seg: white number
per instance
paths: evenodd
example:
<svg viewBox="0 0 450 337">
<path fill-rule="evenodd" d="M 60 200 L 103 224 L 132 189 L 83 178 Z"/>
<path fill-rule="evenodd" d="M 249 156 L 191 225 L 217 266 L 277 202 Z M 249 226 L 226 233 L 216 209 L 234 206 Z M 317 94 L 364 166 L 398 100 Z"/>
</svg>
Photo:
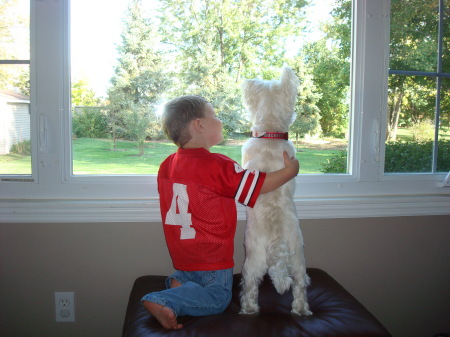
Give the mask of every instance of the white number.
<svg viewBox="0 0 450 337">
<path fill-rule="evenodd" d="M 187 185 L 174 183 L 173 186 L 173 196 L 170 208 L 166 215 L 166 221 L 165 221 L 167 225 L 174 225 L 181 226 L 181 240 L 188 239 L 194 239 L 196 235 L 195 229 L 191 227 L 192 225 L 191 215 L 188 211 L 189 199 L 187 192 Z"/>
</svg>

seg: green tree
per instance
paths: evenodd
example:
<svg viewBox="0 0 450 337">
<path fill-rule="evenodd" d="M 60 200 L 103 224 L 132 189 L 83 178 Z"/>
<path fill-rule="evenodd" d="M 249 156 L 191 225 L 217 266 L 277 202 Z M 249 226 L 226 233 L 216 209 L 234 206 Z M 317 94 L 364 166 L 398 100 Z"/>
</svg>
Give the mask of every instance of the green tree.
<svg viewBox="0 0 450 337">
<path fill-rule="evenodd" d="M 0 0 L 0 60 L 14 60 L 18 58 L 20 48 L 24 49 L 28 47 L 27 45 L 20 45 L 16 42 L 19 38 L 15 31 L 19 31 L 29 35 L 29 18 L 21 15 L 19 8 L 20 4 L 18 0 Z M 13 90 L 18 89 L 22 94 L 29 95 L 29 66 L 17 65 L 0 65 L 0 89 Z M 20 38 L 25 41 L 28 40 L 20 34 Z"/>
<path fill-rule="evenodd" d="M 72 110 L 72 133 L 78 137 L 99 138 L 108 137 L 108 130 L 107 117 L 105 113 L 105 109 L 101 107 L 102 103 L 100 98 L 96 97 L 94 90 L 89 85 L 87 78 L 82 78 L 72 82 L 71 94 Z"/>
<path fill-rule="evenodd" d="M 392 0 L 391 5 L 390 52 L 390 61 L 389 68 L 395 70 L 436 71 L 437 57 L 438 0 Z M 395 140 L 398 124 L 409 126 L 422 120 L 434 119 L 434 107 L 436 82 L 423 76 L 414 77 L 399 75 L 390 75 L 389 80 L 388 113 L 387 120 L 387 139 Z M 351 12 L 351 0 L 336 0 L 334 8 L 332 12 L 333 20 L 322 28 L 326 34 L 325 39 L 333 41 L 337 48 L 332 54 L 329 74 L 337 79 L 341 76 L 342 85 L 347 85 L 349 78 L 349 66 L 344 66 L 340 75 L 335 70 L 339 70 L 338 62 L 346 62 L 350 54 L 351 28 L 350 22 Z M 331 102 L 339 97 L 339 92 L 335 95 L 324 94 L 319 105 L 322 117 L 322 126 L 325 132 L 329 131 L 324 122 L 329 119 L 333 120 L 337 114 L 329 112 L 335 110 L 335 105 Z M 450 21 L 448 9 L 444 11 L 444 49 L 443 72 L 450 72 L 449 52 L 450 44 Z M 450 107 L 450 96 L 445 94 L 441 96 L 442 102 L 441 111 L 448 115 Z M 319 70 L 315 66 L 314 71 L 315 78 L 319 78 L 321 83 L 315 82 L 319 88 L 326 84 L 324 75 L 318 74 Z M 444 80 L 442 92 L 449 92 L 448 86 Z M 321 54 L 311 53 L 317 57 Z M 315 64 L 322 64 L 320 60 Z M 345 111 L 341 111 L 344 116 Z"/>
<path fill-rule="evenodd" d="M 312 70 L 314 84 L 321 95 L 316 104 L 320 111 L 320 123 L 322 131 L 326 135 L 336 135 L 345 132 L 348 124 L 348 119 L 349 107 L 347 103 L 349 87 L 349 75 L 347 70 L 349 67 L 349 61 L 345 59 L 340 59 L 338 51 L 338 45 L 334 45 L 325 39 L 310 44 L 305 47 L 306 63 Z"/>
<path fill-rule="evenodd" d="M 339 135 L 345 132 L 348 126 L 348 116 L 349 110 L 348 99 L 348 95 L 350 84 L 350 58 L 351 14 L 351 0 L 336 0 L 332 12 L 332 19 L 328 22 L 324 23 L 321 28 L 325 34 L 323 38 L 315 42 L 306 45 L 303 52 L 306 66 L 311 69 L 313 77 L 313 82 L 321 95 L 316 104 L 320 111 L 320 123 L 322 131 L 326 135 Z"/>
<path fill-rule="evenodd" d="M 73 107 L 78 106 L 98 106 L 100 103 L 100 99 L 96 95 L 94 90 L 90 87 L 87 79 L 82 78 L 72 82 L 71 99 L 72 105 Z"/>
<path fill-rule="evenodd" d="M 300 84 L 298 92 L 298 96 L 295 109 L 297 115 L 296 119 L 290 128 L 290 131 L 295 133 L 297 142 L 299 137 L 303 137 L 308 134 L 312 136 L 320 135 L 322 131 L 320 124 L 320 111 L 317 104 L 321 97 L 321 95 L 318 91 L 313 82 L 312 75 L 307 73 L 305 65 L 303 63 L 303 57 L 297 57 L 297 63 L 293 70 L 296 72 L 300 79 Z"/>
<path fill-rule="evenodd" d="M 118 62 L 115 68 L 115 73 L 111 81 L 112 87 L 108 90 L 109 110 L 109 117 L 115 145 L 116 137 L 120 135 L 139 142 L 139 154 L 144 154 L 144 143 L 148 134 L 148 130 L 152 122 L 156 120 L 155 107 L 169 84 L 168 76 L 165 71 L 166 67 L 164 60 L 163 53 L 159 48 L 160 39 L 155 24 L 144 16 L 140 0 L 132 0 L 126 12 L 122 34 L 122 43 L 118 47 Z"/>
<path fill-rule="evenodd" d="M 11 77 L 13 78 L 12 83 L 12 87 L 15 88 L 21 93 L 27 96 L 30 96 L 30 79 L 29 66 L 23 67 L 25 66 L 16 65 L 12 67 L 14 67 L 13 74 Z"/>
<path fill-rule="evenodd" d="M 438 1 L 420 0 L 392 0 L 391 5 L 390 48 L 390 69 L 397 70 L 435 72 L 437 68 L 437 46 L 439 12 Z M 395 141 L 398 124 L 409 126 L 418 122 L 434 118 L 436 87 L 436 80 L 421 76 L 389 75 L 388 121 L 386 139 Z M 444 11 L 444 53 L 443 72 L 450 72 L 449 57 L 450 38 L 449 36 L 450 18 L 448 8 Z M 441 111 L 448 116 L 450 105 L 449 95 L 443 94 L 441 104 Z M 442 91 L 448 93 L 448 87 L 444 81 Z"/>
<path fill-rule="evenodd" d="M 229 132 L 246 127 L 243 114 L 240 86 L 243 78 L 272 78 L 279 75 L 279 70 L 283 63 L 287 46 L 286 41 L 288 37 L 299 35 L 302 28 L 306 0 L 274 0 L 270 1 L 256 0 L 233 1 L 229 0 L 197 0 L 193 1 L 175 0 L 161 0 L 161 29 L 164 41 L 169 47 L 179 68 L 176 73 L 180 85 L 170 94 L 177 95 L 189 92 L 203 95 L 213 103 L 220 117 L 224 122 L 224 130 Z"/>
</svg>

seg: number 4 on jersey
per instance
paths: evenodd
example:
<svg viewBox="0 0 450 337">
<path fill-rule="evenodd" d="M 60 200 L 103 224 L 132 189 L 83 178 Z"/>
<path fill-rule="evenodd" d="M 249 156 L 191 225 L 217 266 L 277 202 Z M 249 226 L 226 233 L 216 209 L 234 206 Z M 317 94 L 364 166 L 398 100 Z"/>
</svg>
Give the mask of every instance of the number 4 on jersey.
<svg viewBox="0 0 450 337">
<path fill-rule="evenodd" d="M 194 239 L 196 235 L 196 232 L 192 225 L 191 215 L 188 211 L 189 199 L 187 192 L 187 186 L 183 184 L 173 183 L 173 195 L 170 209 L 169 210 L 166 215 L 166 225 L 174 225 L 181 226 L 181 240 L 188 239 Z"/>
</svg>

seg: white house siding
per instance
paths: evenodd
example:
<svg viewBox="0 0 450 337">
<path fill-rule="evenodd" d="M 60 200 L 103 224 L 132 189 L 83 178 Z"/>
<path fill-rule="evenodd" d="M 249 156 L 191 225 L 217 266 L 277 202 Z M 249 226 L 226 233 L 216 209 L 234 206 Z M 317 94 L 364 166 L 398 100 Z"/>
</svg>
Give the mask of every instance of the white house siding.
<svg viewBox="0 0 450 337">
<path fill-rule="evenodd" d="M 22 142 L 22 141 L 30 139 L 30 125 L 29 102 L 7 99 L 4 95 L 0 95 L 0 106 L 0 155 L 9 153 L 12 145 Z"/>
</svg>

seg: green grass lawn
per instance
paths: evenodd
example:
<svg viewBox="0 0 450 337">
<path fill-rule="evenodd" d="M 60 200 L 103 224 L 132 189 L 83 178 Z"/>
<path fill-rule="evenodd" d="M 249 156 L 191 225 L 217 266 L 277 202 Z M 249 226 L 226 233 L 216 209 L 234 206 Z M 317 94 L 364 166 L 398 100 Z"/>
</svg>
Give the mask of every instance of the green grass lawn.
<svg viewBox="0 0 450 337">
<path fill-rule="evenodd" d="M 31 167 L 31 156 L 22 156 L 14 154 L 10 154 L 6 155 L 0 155 L 0 174 L 15 174 L 30 175 L 32 170 Z"/>
<path fill-rule="evenodd" d="M 73 162 L 74 174 L 156 174 L 160 164 L 168 155 L 176 151 L 176 146 L 171 143 L 165 142 L 149 142 L 145 144 L 145 155 L 139 155 L 137 144 L 129 141 L 118 141 L 115 151 L 113 148 L 112 141 L 104 139 L 88 139 L 78 139 L 74 141 L 74 158 Z M 338 151 L 328 150 L 320 150 L 300 149 L 297 156 L 301 163 L 301 173 L 320 173 L 321 163 Z M 211 151 L 223 154 L 231 158 L 239 163 L 241 162 L 241 145 L 229 144 L 231 145 L 219 145 L 212 148 Z"/>
<path fill-rule="evenodd" d="M 176 151 L 176 146 L 168 142 L 146 142 L 145 147 L 145 155 L 139 155 L 138 147 L 136 142 L 119 140 L 115 150 L 111 139 L 97 139 L 81 138 L 73 141 L 73 166 L 75 175 L 134 174 L 156 174 L 160 163 L 170 154 Z M 320 174 L 322 166 L 333 154 L 337 154 L 341 149 L 345 148 L 345 140 L 327 139 L 319 141 L 319 145 L 302 141 L 297 146 L 297 157 L 300 162 L 300 174 Z M 21 156 L 14 154 L 0 155 L 0 174 L 22 174 L 27 175 L 31 174 L 31 156 Z M 225 154 L 239 163 L 241 162 L 241 144 L 230 143 L 213 147 L 211 151 Z M 398 141 L 412 141 L 412 134 L 408 129 L 398 128 Z M 440 139 L 450 139 L 450 133 L 447 129 L 440 134 Z M 326 141 L 331 144 L 325 145 L 321 145 L 321 141 Z"/>
<path fill-rule="evenodd" d="M 397 129 L 397 140 L 399 141 L 406 142 L 406 141 L 410 142 L 414 141 L 414 138 L 412 133 L 409 129 L 402 127 L 401 127 Z M 447 128 L 442 127 L 440 130 L 439 135 L 439 140 L 449 140 L 450 138 L 450 130 L 447 126 Z"/>
<path fill-rule="evenodd" d="M 160 163 L 170 154 L 176 152 L 176 146 L 168 142 L 147 142 L 145 145 L 145 155 L 139 155 L 138 147 L 136 142 L 118 140 L 114 149 L 112 139 L 95 139 L 81 138 L 73 141 L 73 170 L 75 175 L 132 174 L 156 174 Z M 300 173 L 305 174 L 316 173 L 320 173 L 321 163 L 325 162 L 331 155 L 338 152 L 337 150 L 324 150 L 310 149 L 306 147 L 298 147 L 297 157 L 300 162 Z M 31 160 L 30 156 L 5 155 L 0 157 L 0 174 L 30 174 L 31 170 Z M 241 144 L 229 144 L 212 147 L 211 151 L 225 154 L 239 163 L 241 162 Z"/>
<path fill-rule="evenodd" d="M 321 165 L 324 162 L 334 154 L 340 152 L 337 150 L 321 150 L 299 147 L 296 156 L 300 163 L 300 174 L 309 174 L 320 173 Z M 241 145 L 227 145 L 223 146 L 216 146 L 212 148 L 212 152 L 217 152 L 226 155 L 234 160 L 239 163 L 241 163 Z"/>
<path fill-rule="evenodd" d="M 92 174 L 156 174 L 161 162 L 170 154 L 176 151 L 176 146 L 170 143 L 156 142 L 147 142 L 145 145 L 145 151 L 144 155 L 139 155 L 139 150 L 136 142 L 126 141 L 116 141 L 116 149 L 113 148 L 113 141 L 109 139 L 95 139 L 81 138 L 73 141 L 73 170 L 75 175 Z"/>
</svg>

